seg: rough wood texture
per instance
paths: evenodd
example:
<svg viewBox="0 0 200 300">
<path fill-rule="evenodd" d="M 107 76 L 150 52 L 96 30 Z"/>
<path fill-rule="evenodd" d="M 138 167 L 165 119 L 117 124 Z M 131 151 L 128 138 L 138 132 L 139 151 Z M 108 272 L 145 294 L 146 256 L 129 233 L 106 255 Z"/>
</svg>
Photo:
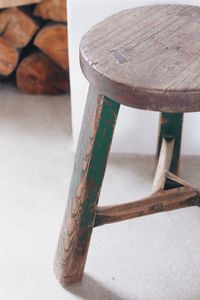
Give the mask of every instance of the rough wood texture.
<svg viewBox="0 0 200 300">
<path fill-rule="evenodd" d="M 95 225 L 96 226 L 122 221 L 138 217 L 160 212 L 178 209 L 189 206 L 199 205 L 200 191 L 192 187 L 186 182 L 182 179 L 171 173 L 169 171 L 172 165 L 173 155 L 177 156 L 175 151 L 174 153 L 175 139 L 172 137 L 163 137 L 161 149 L 159 153 L 159 156 L 157 168 L 154 179 L 153 184 L 151 195 L 145 198 L 140 200 L 119 205 L 115 205 L 102 207 L 98 207 L 96 216 Z"/>
<path fill-rule="evenodd" d="M 119 104 L 105 97 L 100 95 L 91 87 L 89 93 L 84 116 L 75 163 L 69 194 L 69 202 L 59 240 L 55 265 L 55 269 L 58 280 L 64 285 L 81 280 L 88 250 L 90 239 L 94 224 L 97 205 L 110 147 L 116 120 L 119 108 Z"/>
<path fill-rule="evenodd" d="M 178 188 L 164 191 L 162 191 L 154 194 L 148 197 L 141 200 L 128 203 L 120 205 L 116 205 L 104 207 L 99 207 L 97 210 L 95 225 L 96 226 L 122 221 L 134 218 L 152 214 L 167 211 L 173 210 L 190 206 L 194 206 L 199 204 L 199 192 L 192 188 L 188 186 Z"/>
<path fill-rule="evenodd" d="M 166 179 L 165 176 L 165 172 L 170 170 L 171 165 L 173 157 L 174 143 L 174 138 L 163 138 L 162 143 L 160 154 L 155 175 L 152 188 L 152 193 L 154 193 L 164 189 Z"/>
<path fill-rule="evenodd" d="M 15 7 L 20 6 L 26 5 L 39 3 L 39 2 L 43 0 L 0 0 L 0 9 L 3 8 Z"/>
<path fill-rule="evenodd" d="M 17 49 L 25 47 L 29 42 L 32 38 L 39 28 L 39 27 L 34 20 L 19 9 L 17 8 L 12 8 L 4 10 L 0 14 L 0 35 L 4 37 L 6 41 L 10 43 L 11 45 Z"/>
<path fill-rule="evenodd" d="M 37 35 L 34 41 L 34 44 L 43 52 L 56 63 L 65 70 L 68 70 L 69 67 L 68 62 L 68 51 L 67 32 L 67 28 L 65 24 L 51 24 L 53 25 L 48 25 L 43 28 Z"/>
<path fill-rule="evenodd" d="M 47 57 L 41 53 L 35 53 L 25 58 L 20 64 L 17 70 L 16 79 L 18 88 L 23 92 L 34 94 L 60 94 L 69 91 L 69 81 L 67 73 L 61 68 L 54 63 Z"/>
<path fill-rule="evenodd" d="M 181 5 L 158 5 L 156 6 L 148 6 L 126 10 L 112 16 L 95 26 L 87 33 L 83 36 L 80 49 L 82 70 L 86 77 L 92 84 L 97 86 L 102 93 L 119 102 L 126 105 L 138 108 L 158 111 L 173 112 L 200 111 L 200 7 Z"/>
<path fill-rule="evenodd" d="M 40 17 L 45 20 L 50 20 L 62 22 L 66 22 L 67 21 L 67 17 L 66 0 L 43 0 L 43 1 L 39 3 L 36 7 L 34 11 L 34 15 Z"/>
<path fill-rule="evenodd" d="M 138 8 L 124 11 L 109 18 L 91 29 L 82 39 L 80 51 L 82 69 L 91 86 L 89 94 L 76 156 L 74 170 L 70 187 L 69 202 L 60 236 L 55 264 L 55 269 L 58 279 L 64 286 L 73 282 L 81 280 L 84 268 L 93 227 L 125 220 L 147 215 L 195 205 L 200 206 L 200 191 L 192 187 L 186 182 L 168 171 L 177 169 L 180 152 L 181 136 L 183 116 L 182 112 L 200 110 L 200 78 L 199 74 L 200 60 L 200 7 L 164 5 Z M 97 207 L 108 155 L 119 106 L 117 102 L 139 108 L 162 111 L 158 150 L 158 164 L 151 195 L 146 198 L 126 204 Z M 116 99 L 116 102 L 109 98 Z"/>
<path fill-rule="evenodd" d="M 184 180 L 169 172 L 170 167 L 173 160 L 175 139 L 172 137 L 164 137 L 162 140 L 162 144 L 156 172 L 155 175 L 151 195 L 145 198 L 140 200 L 119 205 L 115 205 L 102 207 L 98 207 L 96 216 L 95 225 L 96 226 L 122 221 L 155 213 L 173 210 L 189 206 L 199 206 L 200 202 L 200 190 L 192 187 Z"/>
<path fill-rule="evenodd" d="M 175 142 L 174 143 L 173 155 L 171 163 L 169 170 L 173 173 L 177 174 L 178 173 L 179 161 L 181 146 L 182 133 L 183 119 L 183 114 L 181 113 L 161 113 L 160 117 L 159 134 L 158 144 L 157 155 L 157 159 L 158 159 L 160 152 L 161 147 L 163 138 L 170 137 L 174 138 Z"/>
<path fill-rule="evenodd" d="M 12 46 L 2 37 L 0 37 L 0 75 L 7 76 L 11 74 L 15 69 L 17 65 L 19 58 L 19 52 Z"/>
</svg>

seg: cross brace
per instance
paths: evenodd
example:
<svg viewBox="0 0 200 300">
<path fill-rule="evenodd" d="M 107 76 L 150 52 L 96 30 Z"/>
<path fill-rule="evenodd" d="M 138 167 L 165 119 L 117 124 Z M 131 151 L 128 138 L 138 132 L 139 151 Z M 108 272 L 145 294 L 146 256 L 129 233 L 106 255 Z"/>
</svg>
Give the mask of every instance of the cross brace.
<svg viewBox="0 0 200 300">
<path fill-rule="evenodd" d="M 173 156 L 174 144 L 174 138 L 170 137 L 163 137 L 161 149 L 156 171 L 150 196 L 144 198 L 140 200 L 135 201 L 119 205 L 106 206 L 102 207 L 98 207 L 96 216 L 95 225 L 96 226 L 107 224 L 152 214 L 160 212 L 168 211 L 191 206 L 200 206 L 200 190 L 194 188 L 188 183 L 182 179 L 175 175 L 169 172 Z"/>
</svg>

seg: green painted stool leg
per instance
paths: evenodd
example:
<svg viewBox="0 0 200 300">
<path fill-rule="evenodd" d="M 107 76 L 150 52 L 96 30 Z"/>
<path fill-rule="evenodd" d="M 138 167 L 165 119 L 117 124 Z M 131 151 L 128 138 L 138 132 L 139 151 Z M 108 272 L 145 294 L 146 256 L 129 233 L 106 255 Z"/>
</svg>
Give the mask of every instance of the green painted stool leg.
<svg viewBox="0 0 200 300">
<path fill-rule="evenodd" d="M 173 155 L 172 161 L 170 169 L 171 172 L 176 174 L 178 173 L 179 161 L 181 145 L 182 131 L 183 117 L 183 113 L 167 113 L 163 112 L 160 116 L 160 127 L 158 144 L 157 153 L 157 159 L 159 156 L 163 137 L 174 137 L 175 141 Z"/>
<path fill-rule="evenodd" d="M 81 280 L 83 273 L 92 232 L 95 220 L 97 206 L 110 148 L 116 121 L 119 109 L 119 104 L 104 96 L 97 93 L 93 87 L 90 87 L 81 131 L 76 155 L 74 168 L 70 188 L 68 205 L 60 235 L 55 262 L 55 271 L 58 279 L 63 286 Z"/>
</svg>

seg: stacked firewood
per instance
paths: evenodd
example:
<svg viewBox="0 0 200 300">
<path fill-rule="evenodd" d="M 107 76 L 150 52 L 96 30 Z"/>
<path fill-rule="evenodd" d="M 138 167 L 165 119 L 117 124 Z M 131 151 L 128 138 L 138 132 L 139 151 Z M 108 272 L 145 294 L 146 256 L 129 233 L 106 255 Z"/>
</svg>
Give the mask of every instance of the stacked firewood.
<svg viewBox="0 0 200 300">
<path fill-rule="evenodd" d="M 0 0 L 0 75 L 1 81 L 10 80 L 14 80 L 19 90 L 29 93 L 38 94 L 57 94 L 64 93 L 69 90 L 68 61 L 67 30 L 66 0 Z M 15 2 L 20 5 L 15 7 Z"/>
</svg>

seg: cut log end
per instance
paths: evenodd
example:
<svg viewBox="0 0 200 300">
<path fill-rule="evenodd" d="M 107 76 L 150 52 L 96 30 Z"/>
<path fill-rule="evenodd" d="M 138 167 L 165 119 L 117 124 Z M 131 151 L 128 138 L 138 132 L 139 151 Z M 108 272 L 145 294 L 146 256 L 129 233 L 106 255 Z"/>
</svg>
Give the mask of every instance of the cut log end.
<svg viewBox="0 0 200 300">
<path fill-rule="evenodd" d="M 6 40 L 8 42 L 14 47 L 20 49 L 20 48 L 24 48 L 29 42 L 35 34 L 39 28 L 35 21 L 29 16 L 27 15 L 18 8 L 10 8 L 0 13 L 0 33 Z"/>
<path fill-rule="evenodd" d="M 0 75 L 7 76 L 11 74 L 15 69 L 18 63 L 19 57 L 19 52 L 13 47 L 2 37 L 0 37 Z"/>
<path fill-rule="evenodd" d="M 67 33 L 67 29 L 66 25 L 62 24 L 54 24 L 52 25 L 48 25 L 43 28 L 37 35 L 34 41 L 34 44 L 52 60 L 59 65 L 63 69 L 68 71 L 69 67 L 68 60 L 68 52 Z"/>
<path fill-rule="evenodd" d="M 10 0 L 0 0 L 0 9 L 12 7 L 22 6 L 26 5 L 35 4 L 40 2 L 43 0 L 14 0 L 16 1 Z"/>
<path fill-rule="evenodd" d="M 45 20 L 51 20 L 61 22 L 67 22 L 67 21 L 66 0 L 43 0 L 43 1 L 39 3 L 36 7 L 34 11 L 34 15 L 40 17 Z"/>
<path fill-rule="evenodd" d="M 34 94 L 61 94 L 66 93 L 69 89 L 69 81 L 68 77 L 67 72 L 52 62 L 47 56 L 42 53 L 35 53 L 25 58 L 18 67 L 16 79 L 18 88 L 23 92 Z"/>
</svg>

